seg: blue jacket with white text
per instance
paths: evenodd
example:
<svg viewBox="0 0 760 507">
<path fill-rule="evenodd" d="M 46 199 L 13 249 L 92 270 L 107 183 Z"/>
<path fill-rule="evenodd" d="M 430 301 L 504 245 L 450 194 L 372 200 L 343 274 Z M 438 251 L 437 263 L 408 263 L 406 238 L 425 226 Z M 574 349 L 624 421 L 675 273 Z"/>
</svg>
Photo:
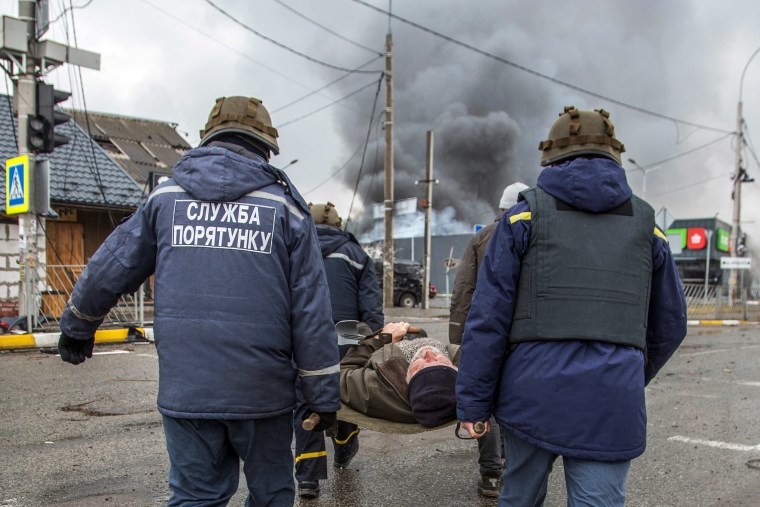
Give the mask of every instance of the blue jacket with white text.
<svg viewBox="0 0 760 507">
<path fill-rule="evenodd" d="M 205 147 L 190 150 L 175 165 L 172 178 L 157 187 L 139 209 L 110 235 L 89 262 L 75 288 L 60 322 L 63 333 L 78 339 L 90 338 L 121 295 L 135 292 L 151 274 L 155 274 L 154 334 L 159 361 L 158 409 L 162 414 L 178 418 L 233 419 L 267 418 L 292 411 L 296 403 L 294 387 L 297 375 L 309 407 L 316 412 L 335 412 L 339 407 L 339 359 L 327 285 L 315 227 L 306 204 L 282 172 L 268 165 L 263 158 L 243 148 L 216 140 Z"/>
<path fill-rule="evenodd" d="M 517 437 L 535 446 L 563 456 L 602 461 L 630 460 L 644 453 L 646 443 L 646 413 L 644 389 L 675 351 L 686 335 L 686 308 L 681 281 L 664 234 L 657 227 L 653 232 L 651 281 L 646 329 L 646 350 L 604 342 L 587 340 L 529 341 L 510 346 L 509 335 L 513 319 L 522 259 L 531 242 L 531 211 L 526 201 L 522 200 L 503 215 L 492 238 L 480 268 L 471 309 L 465 324 L 460 365 L 457 381 L 457 410 L 459 419 L 467 422 L 486 421 L 491 415 Z M 620 165 L 606 158 L 576 158 L 558 165 L 546 167 L 539 176 L 537 185 L 550 195 L 580 210 L 597 213 L 613 210 L 633 195 Z"/>
</svg>

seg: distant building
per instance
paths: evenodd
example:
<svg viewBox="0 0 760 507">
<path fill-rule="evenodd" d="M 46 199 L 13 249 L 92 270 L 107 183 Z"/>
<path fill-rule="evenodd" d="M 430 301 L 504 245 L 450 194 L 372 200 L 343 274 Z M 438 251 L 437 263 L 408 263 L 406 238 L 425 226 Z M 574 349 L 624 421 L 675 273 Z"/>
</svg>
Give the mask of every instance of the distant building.
<svg viewBox="0 0 760 507">
<path fill-rule="evenodd" d="M 720 266 L 720 257 L 730 257 L 730 243 L 731 225 L 714 217 L 708 218 L 676 219 L 665 232 L 683 283 L 705 283 L 706 263 L 709 255 L 708 284 L 713 285 L 721 285 L 727 278 Z"/>
</svg>

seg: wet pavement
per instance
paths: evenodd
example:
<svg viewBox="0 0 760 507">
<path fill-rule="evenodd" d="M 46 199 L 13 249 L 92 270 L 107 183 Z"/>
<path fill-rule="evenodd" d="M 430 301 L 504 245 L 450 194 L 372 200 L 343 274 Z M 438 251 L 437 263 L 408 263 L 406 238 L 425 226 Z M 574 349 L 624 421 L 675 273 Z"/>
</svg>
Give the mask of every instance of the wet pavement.
<svg viewBox="0 0 760 507">
<path fill-rule="evenodd" d="M 77 367 L 63 363 L 57 356 L 38 351 L 0 353 L 0 464 L 0 507 L 32 507 L 163 506 L 169 495 L 167 484 L 168 466 L 160 417 L 155 408 L 158 363 L 152 344 L 99 345 L 96 357 Z M 628 483 L 628 506 L 760 506 L 760 470 L 752 465 L 760 456 L 760 328 L 750 326 L 731 328 L 691 328 L 683 346 L 647 390 L 649 418 L 647 453 L 633 462 Z M 300 507 L 333 506 L 495 506 L 496 500 L 480 498 L 476 490 L 478 475 L 476 443 L 455 439 L 452 427 L 413 435 L 390 435 L 362 430 L 361 449 L 346 471 L 330 468 L 319 499 L 296 502 Z M 387 320 L 407 320 L 426 329 L 432 337 L 446 337 L 447 325 L 445 306 L 428 309 L 392 309 Z M 560 460 L 551 476 L 547 507 L 566 505 Z M 246 493 L 244 483 L 229 505 L 242 507 Z"/>
</svg>

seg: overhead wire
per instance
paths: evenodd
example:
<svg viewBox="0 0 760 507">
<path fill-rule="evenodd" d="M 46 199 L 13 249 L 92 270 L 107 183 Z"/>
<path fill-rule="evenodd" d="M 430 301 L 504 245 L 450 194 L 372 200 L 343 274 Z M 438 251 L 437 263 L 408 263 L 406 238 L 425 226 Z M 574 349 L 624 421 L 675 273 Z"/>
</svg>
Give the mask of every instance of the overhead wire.
<svg viewBox="0 0 760 507">
<path fill-rule="evenodd" d="M 283 123 L 276 126 L 277 129 L 280 129 L 284 127 L 306 118 L 321 111 L 330 107 L 351 97 L 372 86 L 377 82 L 382 82 L 382 77 L 378 80 L 376 80 L 369 83 L 330 103 L 320 107 L 308 113 L 296 118 Z"/>
<path fill-rule="evenodd" d="M 355 186 L 346 220 L 346 228 L 347 228 L 350 218 L 361 177 L 364 166 L 365 158 L 371 132 L 374 122 L 375 111 L 377 106 L 380 90 L 384 75 L 377 82 L 377 87 L 370 116 L 370 120 L 365 141 L 364 148 Z"/>
<path fill-rule="evenodd" d="M 335 176 L 344 170 L 348 165 L 364 146 L 364 142 L 362 142 L 357 148 L 349 157 L 344 164 L 341 165 L 337 170 L 332 173 L 325 179 L 321 182 L 308 190 L 304 192 L 300 192 L 304 195 L 308 194 L 316 190 L 331 180 Z"/>
<path fill-rule="evenodd" d="M 728 133 L 701 145 L 680 153 L 661 160 L 656 162 L 641 166 L 642 169 L 647 169 L 655 167 L 673 160 L 690 154 L 703 149 L 719 142 L 725 139 L 734 135 L 733 133 Z M 633 169 L 627 169 L 626 172 L 630 170 Z"/>
<path fill-rule="evenodd" d="M 345 72 L 364 74 L 376 74 L 382 72 L 381 70 L 354 70 L 344 67 L 328 63 L 305 54 L 273 39 L 257 31 L 244 23 L 220 7 L 210 0 L 205 0 L 209 5 L 239 26 L 259 37 L 291 53 L 301 57 L 307 60 L 325 67 Z"/>
<path fill-rule="evenodd" d="M 99 190 L 106 208 L 109 219 L 113 228 L 117 225 L 110 205 L 107 198 L 101 176 L 94 145 L 95 142 L 91 136 L 92 129 L 90 123 L 81 71 L 81 67 L 77 65 L 77 70 L 75 74 L 78 75 L 79 90 L 81 94 L 83 109 L 87 131 L 88 141 L 91 157 L 92 155 L 90 168 L 91 174 L 94 166 L 94 176 Z M 74 47 L 78 47 L 77 35 L 73 9 L 70 9 L 71 23 L 71 29 L 74 43 Z M 67 45 L 68 43 L 68 28 L 66 29 Z M 74 0 L 69 0 L 71 4 Z M 85 160 L 87 160 L 87 156 L 84 156 Z"/>
<path fill-rule="evenodd" d="M 334 80 L 317 89 L 310 92 L 282 106 L 280 106 L 272 110 L 272 114 L 278 112 L 294 105 L 322 91 L 340 81 L 353 74 L 353 72 L 348 72 Z M 376 57 L 357 68 L 360 69 L 372 63 L 381 57 Z"/>
<path fill-rule="evenodd" d="M 85 4 L 79 5 L 73 5 L 73 4 L 69 7 L 63 9 L 62 11 L 56 18 L 49 22 L 49 25 L 53 25 L 67 14 L 67 12 L 72 11 L 75 9 L 83 9 L 89 6 L 94 0 L 88 0 Z"/>
<path fill-rule="evenodd" d="M 382 52 L 359 43 L 350 39 L 315 21 L 294 8 L 286 4 L 281 0 L 271 0 L 299 17 L 338 38 L 355 46 L 377 55 L 381 57 L 385 55 Z"/>
<path fill-rule="evenodd" d="M 370 4 L 363 0 L 351 0 L 370 9 L 387 15 L 403 23 L 476 53 L 550 82 L 605 101 L 629 109 L 652 116 L 701 129 L 724 133 L 733 133 L 733 131 L 708 126 L 662 114 L 609 97 L 539 72 L 496 55 L 424 26 L 420 24 Z"/>
<path fill-rule="evenodd" d="M 8 82 L 8 76 L 4 75 L 6 91 L 6 96 L 8 104 L 9 113 L 11 118 L 10 122 L 13 134 L 15 145 L 18 150 L 18 137 L 16 123 L 16 119 L 13 113 L 12 101 L 9 87 Z"/>
<path fill-rule="evenodd" d="M 654 195 L 658 195 L 677 192 L 688 188 L 704 184 L 717 179 L 729 177 L 733 175 L 733 172 L 723 173 L 717 176 L 701 180 L 690 184 L 675 188 L 658 192 L 654 192 Z"/>
</svg>

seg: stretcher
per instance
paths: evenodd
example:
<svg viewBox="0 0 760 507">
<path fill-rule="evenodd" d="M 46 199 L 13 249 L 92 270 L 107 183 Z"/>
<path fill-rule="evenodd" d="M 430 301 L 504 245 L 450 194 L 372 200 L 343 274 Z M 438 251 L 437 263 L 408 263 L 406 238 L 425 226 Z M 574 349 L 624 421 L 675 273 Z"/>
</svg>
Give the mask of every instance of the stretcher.
<svg viewBox="0 0 760 507">
<path fill-rule="evenodd" d="M 425 427 L 415 423 L 406 423 L 391 421 L 383 419 L 371 417 L 355 410 L 341 402 L 341 408 L 337 414 L 337 420 L 355 424 L 361 428 L 388 434 L 414 434 L 429 431 L 433 431 L 453 425 L 459 422 L 455 419 L 442 425 L 430 428 Z"/>
</svg>

